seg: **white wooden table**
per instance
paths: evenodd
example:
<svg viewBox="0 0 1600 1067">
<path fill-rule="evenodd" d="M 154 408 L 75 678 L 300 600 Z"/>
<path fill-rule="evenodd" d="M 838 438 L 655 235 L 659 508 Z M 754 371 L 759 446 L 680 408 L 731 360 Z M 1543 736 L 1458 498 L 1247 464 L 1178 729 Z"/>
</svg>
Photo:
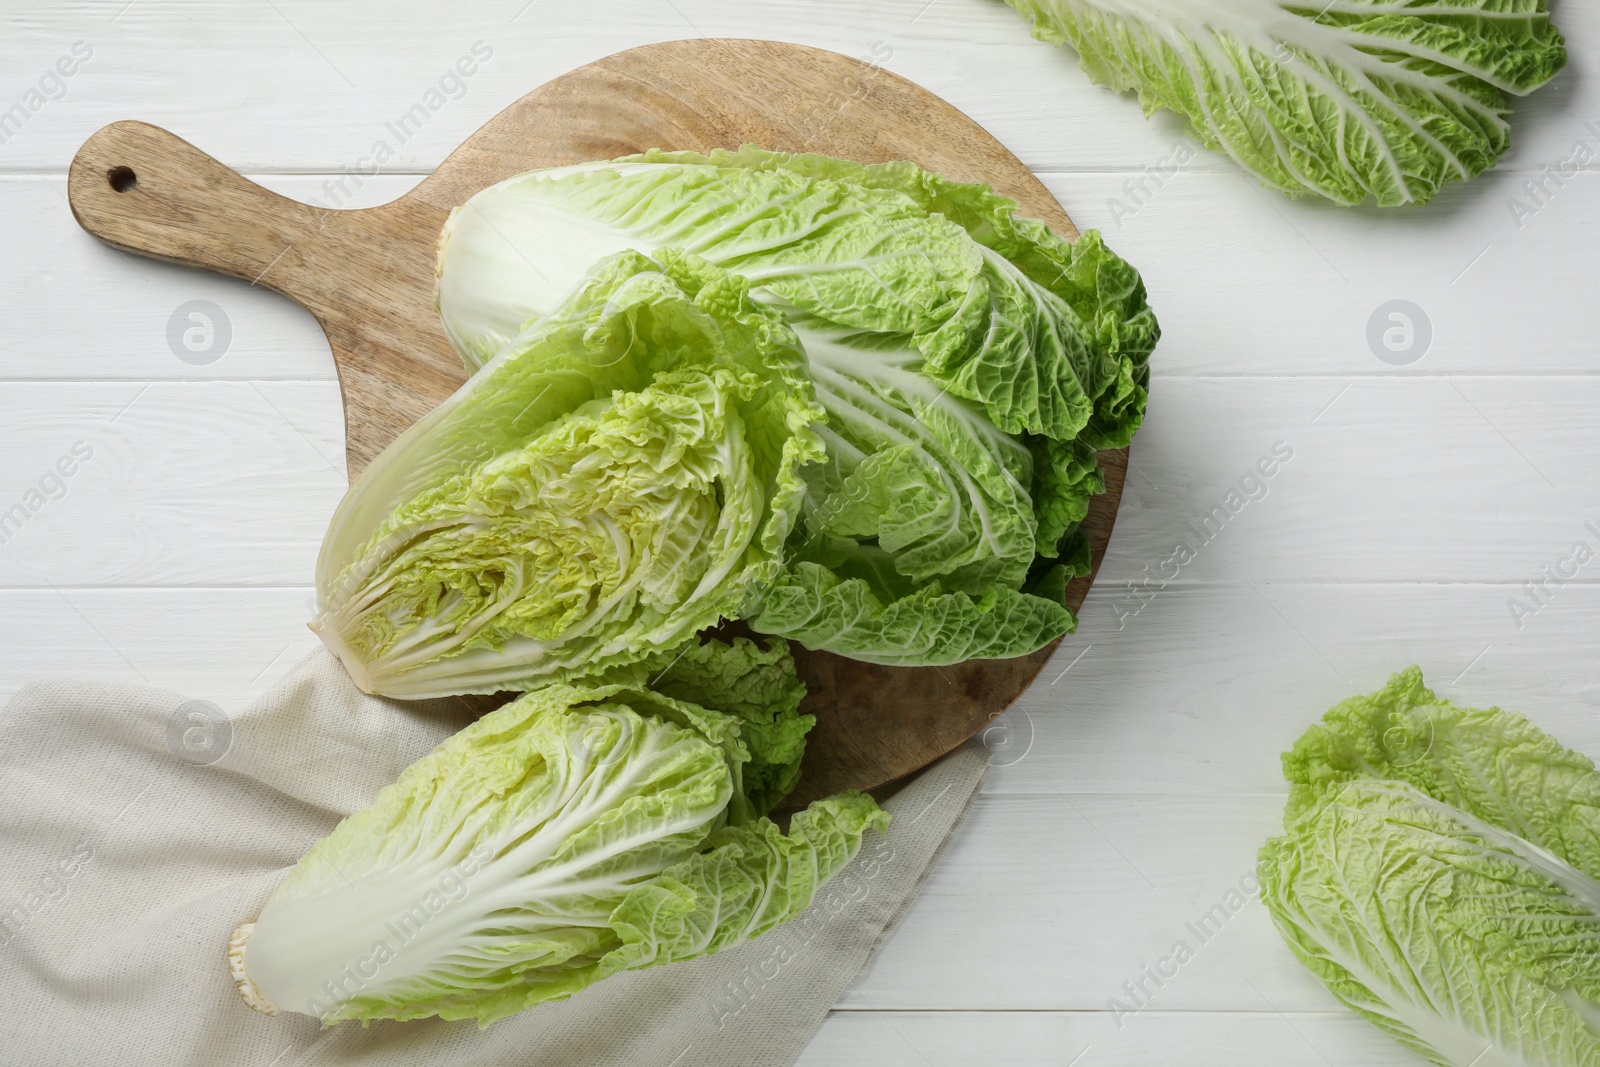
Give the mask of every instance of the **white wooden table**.
<svg viewBox="0 0 1600 1067">
<path fill-rule="evenodd" d="M 1580 173 L 1517 223 L 1510 198 L 1580 140 L 1600 149 L 1600 8 L 1566 0 L 1554 12 L 1572 50 L 1568 74 L 1517 108 L 1513 150 L 1501 169 L 1416 211 L 1345 210 L 1261 192 L 1222 159 L 1200 152 L 1138 201 L 1123 186 L 1189 143 L 1169 116 L 1145 122 L 1135 101 L 1092 87 L 1067 53 L 1038 43 L 999 0 L 552 0 L 326 6 L 306 0 L 80 0 L 48 6 L 3 0 L 0 111 L 37 86 L 46 101 L 0 144 L 0 506 L 40 504 L 0 545 L 0 696 L 29 679 L 63 673 L 148 682 L 233 706 L 260 692 L 314 645 L 306 621 L 315 548 L 344 484 L 339 396 L 327 345 L 308 314 L 260 288 L 121 255 L 81 233 L 66 208 L 65 171 L 76 146 L 103 123 L 130 117 L 161 124 L 279 192 L 335 205 L 331 182 L 384 139 L 396 157 L 343 206 L 374 204 L 399 194 L 502 106 L 554 75 L 625 46 L 694 35 L 774 37 L 876 58 L 972 114 L 1041 175 L 1081 227 L 1098 227 L 1144 274 L 1165 332 L 1115 538 L 1077 634 L 991 738 L 999 767 L 902 928 L 821 1029 L 805 1065 L 1372 1065 L 1420 1063 L 1341 1009 L 1293 960 L 1252 900 L 1203 944 L 1188 928 L 1239 884 L 1282 810 L 1278 756 L 1324 708 L 1414 661 L 1452 699 L 1521 709 L 1572 746 L 1600 755 L 1600 561 L 1531 601 L 1522 590 L 1581 541 L 1600 547 L 1600 359 L 1600 173 Z M 1369 319 L 1394 299 L 1421 308 L 1432 338 L 1395 365 L 1368 345 Z M 479 42 L 493 53 L 403 144 L 387 128 Z M 1206 545 L 1189 530 L 1274 449 L 1291 455 Z M 182 344 L 183 305 L 198 299 L 220 308 L 231 336 L 196 354 Z M 1135 1014 L 1128 989 L 1183 940 L 1195 953 Z M 1179 539 L 1197 551 L 1174 579 L 1158 576 Z"/>
</svg>

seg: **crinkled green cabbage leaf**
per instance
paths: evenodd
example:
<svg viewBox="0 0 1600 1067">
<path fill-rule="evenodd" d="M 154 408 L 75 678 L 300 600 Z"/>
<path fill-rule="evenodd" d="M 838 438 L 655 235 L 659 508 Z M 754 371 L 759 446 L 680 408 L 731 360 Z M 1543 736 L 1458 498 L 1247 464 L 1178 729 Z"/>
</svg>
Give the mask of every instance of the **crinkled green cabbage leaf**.
<svg viewBox="0 0 1600 1067">
<path fill-rule="evenodd" d="M 751 627 L 858 659 L 897 664 L 935 664 L 1029 653 L 1074 628 L 1071 612 L 1035 592 L 1064 585 L 1061 575 L 1087 573 L 1091 561 L 1078 527 L 1104 481 L 1094 452 L 1127 444 L 1144 411 L 1150 352 L 1159 334 L 1137 273 L 1092 234 L 1066 242 L 985 187 L 952 183 L 906 162 L 867 166 L 817 155 L 789 155 L 748 148 L 706 155 L 661 152 L 522 175 L 479 193 L 454 214 L 441 241 L 438 298 L 446 332 L 471 369 L 551 307 L 592 257 L 625 248 L 681 247 L 752 280 L 754 296 L 782 313 L 800 338 L 825 420 L 826 460 L 800 471 L 807 485 L 784 571 L 744 608 Z"/>
<path fill-rule="evenodd" d="M 1292 790 L 1283 835 L 1268 842 L 1261 854 L 1263 897 L 1291 950 L 1341 1001 L 1430 1061 L 1455 1067 L 1525 1064 L 1571 1067 L 1600 1064 L 1600 785 L 1591 760 L 1562 746 L 1520 715 L 1498 709 L 1464 709 L 1435 697 L 1412 667 L 1375 694 L 1351 699 L 1334 708 L 1283 757 Z"/>
<path fill-rule="evenodd" d="M 1033 22 L 1036 38 L 1073 47 L 1090 79 L 1119 91 L 1137 91 L 1147 115 L 1161 109 L 1176 111 L 1205 146 L 1227 154 L 1269 186 L 1291 195 L 1317 194 L 1347 206 L 1372 198 L 1381 206 L 1427 202 L 1446 182 L 1470 179 L 1494 164 L 1509 146 L 1508 95 L 1524 96 L 1551 80 L 1566 62 L 1563 39 L 1549 21 L 1546 0 L 1334 0 L 1330 3 L 1269 0 L 1007 0 Z"/>
<path fill-rule="evenodd" d="M 630 251 L 603 261 L 552 314 L 533 324 L 444 404 L 392 444 L 360 478 L 335 513 L 317 568 L 321 612 L 312 625 L 365 691 L 407 698 L 516 689 L 591 674 L 678 648 L 698 631 L 737 614 L 752 591 L 775 578 L 805 490 L 798 470 L 823 456 L 815 425 L 823 418 L 794 335 L 778 313 L 750 301 L 745 280 L 678 251 L 663 250 L 654 260 Z"/>
<path fill-rule="evenodd" d="M 1400 780 L 1476 818 L 1515 833 L 1600 879 L 1600 778 L 1591 759 L 1560 744 L 1524 716 L 1498 708 L 1464 708 L 1438 697 L 1425 685 L 1419 668 L 1411 667 L 1394 675 L 1380 691 L 1346 700 L 1326 713 L 1283 757 L 1285 776 L 1292 785 L 1285 818 L 1291 821 L 1341 781 L 1373 777 Z"/>
<path fill-rule="evenodd" d="M 542 1001 L 564 998 L 612 974 L 706 955 L 761 934 L 802 912 L 820 885 L 854 856 L 865 831 L 884 828 L 889 818 L 864 794 L 848 793 L 818 801 L 794 816 L 786 833 L 764 817 L 767 806 L 797 770 L 810 718 L 794 711 L 804 691 L 782 641 L 760 646 L 745 640 L 698 645 L 660 670 L 644 663 L 615 668 L 601 681 L 549 684 L 489 714 L 408 768 L 366 808 L 348 817 L 303 857 L 229 946 L 233 975 L 252 1007 L 314 1015 L 326 1021 L 439 1017 L 489 1023 Z"/>
<path fill-rule="evenodd" d="M 979 404 L 998 428 L 1071 440 L 1088 429 L 1097 448 L 1125 445 L 1140 414 L 1157 327 L 1136 271 L 1106 248 L 1095 232 L 1068 243 L 1039 222 L 1015 217 L 1015 204 L 983 186 L 952 183 L 906 162 L 868 166 L 822 156 L 775 153 L 749 147 L 707 155 L 661 152 L 524 174 L 482 191 L 453 213 L 440 243 L 438 303 L 447 334 L 470 367 L 491 357 L 531 319 L 554 306 L 596 258 L 621 250 L 678 247 L 749 278 L 762 297 L 802 313 L 796 328 L 806 343 L 813 322 L 841 337 L 857 337 L 861 363 L 880 351 L 891 364 L 905 365 L 905 347 L 916 352 L 921 372 L 951 393 Z"/>
</svg>

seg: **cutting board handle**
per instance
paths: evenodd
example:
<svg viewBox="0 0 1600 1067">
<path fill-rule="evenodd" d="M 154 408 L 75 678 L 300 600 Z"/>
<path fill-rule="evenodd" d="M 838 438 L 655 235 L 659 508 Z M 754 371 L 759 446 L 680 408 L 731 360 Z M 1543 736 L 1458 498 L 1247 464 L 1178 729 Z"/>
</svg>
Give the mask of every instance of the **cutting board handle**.
<svg viewBox="0 0 1600 1067">
<path fill-rule="evenodd" d="M 320 272 L 315 251 L 327 241 L 326 220 L 335 213 L 283 197 L 250 181 L 164 129 L 143 122 L 119 121 L 100 129 L 81 146 L 69 169 L 68 196 L 73 214 L 86 231 L 116 247 L 147 256 L 223 273 L 267 286 L 315 309 L 318 292 L 326 292 L 334 260 L 326 255 Z"/>
</svg>

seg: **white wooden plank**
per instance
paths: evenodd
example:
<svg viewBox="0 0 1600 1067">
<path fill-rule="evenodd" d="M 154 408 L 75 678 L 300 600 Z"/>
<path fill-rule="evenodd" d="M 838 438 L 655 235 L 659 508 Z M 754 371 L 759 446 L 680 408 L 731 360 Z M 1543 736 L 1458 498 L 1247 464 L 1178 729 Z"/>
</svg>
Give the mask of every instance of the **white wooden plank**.
<svg viewBox="0 0 1600 1067">
<path fill-rule="evenodd" d="M 1031 40 L 1024 20 L 994 0 L 772 0 L 756 5 L 740 0 L 627 0 L 610 5 L 602 18 L 585 0 L 502 0 L 467 8 L 419 0 L 387 4 L 380 20 L 363 6 L 316 5 L 307 0 L 226 7 L 194 0 L 84 0 L 38 9 L 8 0 L 0 69 L 7 71 L 0 100 L 19 100 L 77 40 L 86 42 L 94 54 L 68 82 L 66 98 L 47 102 L 0 152 L 0 167 L 60 170 L 85 137 L 106 122 L 134 116 L 169 127 L 237 168 L 334 170 L 364 154 L 389 122 L 421 98 L 477 40 L 494 53 L 416 135 L 395 144 L 394 170 L 428 171 L 466 136 L 511 101 L 554 76 L 611 52 L 646 42 L 696 36 L 764 37 L 829 48 L 853 56 L 871 55 L 878 41 L 894 50 L 884 66 L 939 93 L 980 121 L 1034 168 L 1137 168 L 1160 159 L 1184 135 L 1170 115 L 1146 122 L 1135 99 L 1092 86 L 1068 52 Z M 1569 76 L 1517 105 L 1511 165 L 1534 168 L 1564 155 L 1586 119 L 1600 116 L 1594 53 L 1574 46 Z M 1591 6 L 1568 4 L 1555 15 L 1571 40 L 1581 42 L 1600 17 Z M 1227 161 L 1207 155 L 1203 167 L 1226 172 Z"/>
<path fill-rule="evenodd" d="M 334 369 L 326 340 L 311 315 L 281 296 L 240 281 L 119 252 L 87 235 L 73 219 L 65 194 L 64 177 L 0 179 L 0 208 L 11 225 L 17 248 L 28 252 L 0 257 L 0 296 L 9 308 L 0 336 L 0 373 L 10 379 L 333 379 Z M 203 320 L 189 319 L 191 301 L 208 300 L 217 310 L 202 310 Z M 209 323 L 212 333 L 184 334 Z"/>
<path fill-rule="evenodd" d="M 1600 589 L 1593 585 L 1553 587 L 1548 601 L 1519 628 L 1507 605 L 1518 589 L 1501 585 L 1187 585 L 1136 595 L 1109 584 L 1096 586 L 1085 606 L 1078 634 L 1068 639 L 1036 683 L 984 736 L 995 757 L 984 789 L 999 793 L 1275 793 L 1284 789 L 1277 757 L 1325 710 L 1348 696 L 1375 690 L 1395 671 L 1416 663 L 1437 693 L 1470 706 L 1501 706 L 1523 712 L 1569 746 L 1600 757 L 1600 688 L 1588 666 L 1600 659 Z"/>
<path fill-rule="evenodd" d="M 1333 1011 L 1338 1002 L 1294 959 L 1279 937 L 1264 906 L 1250 895 L 1258 848 L 1279 826 L 1283 798 L 1272 796 L 1055 796 L 978 798 L 893 936 L 839 1002 L 850 1009 L 1022 1010 L 1119 1012 L 1136 1019 L 1142 1006 L 1161 1011 Z M 1168 973 L 1153 980 L 1144 974 L 1146 967 Z"/>
<path fill-rule="evenodd" d="M 310 615 L 311 588 L 243 589 L 90 589 L 63 587 L 0 591 L 0 703 L 28 682 L 52 679 L 99 680 L 152 686 L 215 702 L 226 709 L 241 707 L 268 688 L 318 644 L 304 624 Z"/>
<path fill-rule="evenodd" d="M 1589 275 L 1572 269 L 1572 250 L 1591 246 L 1600 234 L 1600 173 L 1585 172 L 1554 188 L 1536 215 L 1514 217 L 1507 202 L 1531 203 L 1518 187 L 1528 176 L 1502 171 L 1450 190 L 1426 208 L 1401 212 L 1356 211 L 1261 193 L 1240 175 L 1199 172 L 1186 166 L 1159 185 L 1143 175 L 1122 173 L 1044 175 L 1046 183 L 1081 228 L 1101 228 L 1109 244 L 1141 271 L 1165 335 L 1153 361 L 1158 374 L 1399 376 L 1404 375 L 1594 373 L 1594 338 L 1600 330 L 1600 310 Z M 1393 325 L 1384 306 L 1399 299 L 1415 305 L 1419 332 L 1391 337 L 1397 352 L 1369 340 L 1369 322 Z"/>
<path fill-rule="evenodd" d="M 122 253 L 86 234 L 71 216 L 62 175 L 0 178 L 0 213 L 11 227 L 12 248 L 26 251 L 0 258 L 0 298 L 8 307 L 0 332 L 0 378 L 126 380 L 298 379 L 332 381 L 336 374 L 327 341 L 311 315 L 286 298 L 246 282 Z M 371 179 L 347 202 L 352 208 L 395 199 L 415 183 L 415 175 Z M 254 179 L 285 195 L 308 201 L 321 194 L 322 178 L 268 175 Z M 191 301 L 208 301 L 215 307 L 190 320 Z M 186 335 L 191 328 L 208 326 L 212 332 Z"/>
<path fill-rule="evenodd" d="M 1137 437 L 1118 522 L 1101 581 L 1144 580 L 1147 569 L 1188 580 L 1317 581 L 1521 581 L 1532 578 L 1584 536 L 1600 546 L 1584 524 L 1600 518 L 1600 474 L 1579 443 L 1591 437 L 1600 377 L 1561 377 L 1341 379 L 1155 379 L 1147 420 Z M 1192 562 L 1167 563 L 1181 541 L 1195 553 Z M 1600 572 L 1579 572 L 1580 579 L 1595 580 Z"/>
<path fill-rule="evenodd" d="M 1157 1063 L 1225 1063 L 1233 1067 L 1420 1067 L 1425 1062 L 1352 1014 L 1287 1013 L 1160 1013 L 1152 1011 L 1119 1030 L 1110 1016 L 1101 1013 L 836 1011 L 830 1014 L 798 1062 L 799 1067 L 953 1067 L 975 1064 L 1003 1064 L 1007 1067 L 1145 1067 Z"/>
<path fill-rule="evenodd" d="M 1046 175 L 1047 183 L 1081 226 L 1103 228 L 1112 246 L 1142 271 L 1166 335 L 1154 358 L 1158 380 L 1176 375 L 1391 377 L 1422 375 L 1593 374 L 1593 337 L 1600 332 L 1600 303 L 1588 297 L 1588 277 L 1569 268 L 1566 250 L 1600 242 L 1600 174 L 1584 173 L 1519 229 L 1503 206 L 1512 178 L 1492 175 L 1485 184 L 1507 188 L 1471 196 L 1455 209 L 1380 217 L 1264 198 L 1236 176 L 1185 171 L 1157 190 L 1130 217 L 1113 214 L 1113 203 L 1132 203 L 1121 185 L 1139 178 L 1130 172 Z M 190 379 L 332 379 L 334 371 L 325 340 L 310 315 L 282 297 L 244 283 L 116 252 L 82 233 L 70 216 L 61 177 L 0 178 L 0 204 L 27 254 L 0 262 L 0 290 L 13 308 L 0 332 L 0 376 L 7 378 Z M 1384 363 L 1369 340 L 1369 322 L 1382 305 L 1402 298 L 1421 308 L 1430 338 L 1412 363 Z M 232 341 L 219 353 L 180 351 L 167 330 L 177 308 L 194 299 L 210 300 L 227 316 Z M 300 200 L 330 202 L 322 176 L 259 175 L 256 180 Z M 414 174 L 368 180 L 347 203 L 362 206 L 395 198 L 417 180 Z"/>
<path fill-rule="evenodd" d="M 1600 474 L 1570 442 L 1583 440 L 1600 397 L 1600 378 L 1370 380 L 1174 378 L 1156 381 L 1148 423 L 1138 437 L 1119 524 L 1100 581 L 1107 587 L 1161 572 L 1180 540 L 1196 557 L 1176 570 L 1183 581 L 1524 581 L 1561 559 L 1599 516 Z M 0 392 L 0 513 L 28 497 L 55 462 L 79 439 L 99 450 L 60 501 L 48 501 L 0 551 L 0 584 L 38 584 L 38 574 L 76 583 L 305 583 L 328 516 L 343 490 L 340 407 L 334 381 L 281 382 L 26 382 Z M 1266 497 L 1245 503 L 1224 523 L 1212 509 L 1239 505 L 1251 471 L 1280 442 L 1294 453 L 1264 485 Z M 1209 516 L 1213 538 L 1205 544 L 1197 535 Z"/>
<path fill-rule="evenodd" d="M 145 584 L 308 585 L 326 522 L 345 487 L 341 407 L 334 382 L 188 383 L 12 383 L 0 393 L 0 586 Z"/>
</svg>

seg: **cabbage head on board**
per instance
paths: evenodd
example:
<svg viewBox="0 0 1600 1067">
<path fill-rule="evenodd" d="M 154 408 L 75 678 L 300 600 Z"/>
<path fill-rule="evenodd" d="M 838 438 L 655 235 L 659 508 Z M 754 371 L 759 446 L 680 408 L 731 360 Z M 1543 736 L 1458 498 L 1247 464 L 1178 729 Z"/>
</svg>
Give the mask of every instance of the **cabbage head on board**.
<svg viewBox="0 0 1600 1067">
<path fill-rule="evenodd" d="M 1025 655 L 1071 630 L 1076 622 L 1061 601 L 1066 580 L 1092 566 L 1080 525 L 1104 481 L 1096 451 L 1126 446 L 1144 413 L 1150 352 L 1160 334 L 1137 273 L 1090 232 L 1071 242 L 1015 212 L 1015 204 L 984 186 L 954 183 L 906 162 L 873 165 L 747 148 L 709 153 L 659 152 L 520 175 L 480 192 L 453 213 L 440 242 L 437 296 L 445 331 L 471 371 L 545 319 L 600 256 L 678 248 L 750 280 L 752 299 L 780 314 L 797 335 L 820 408 L 824 458 L 799 470 L 805 487 L 782 567 L 744 613 L 751 628 L 856 659 L 902 666 Z"/>
</svg>

